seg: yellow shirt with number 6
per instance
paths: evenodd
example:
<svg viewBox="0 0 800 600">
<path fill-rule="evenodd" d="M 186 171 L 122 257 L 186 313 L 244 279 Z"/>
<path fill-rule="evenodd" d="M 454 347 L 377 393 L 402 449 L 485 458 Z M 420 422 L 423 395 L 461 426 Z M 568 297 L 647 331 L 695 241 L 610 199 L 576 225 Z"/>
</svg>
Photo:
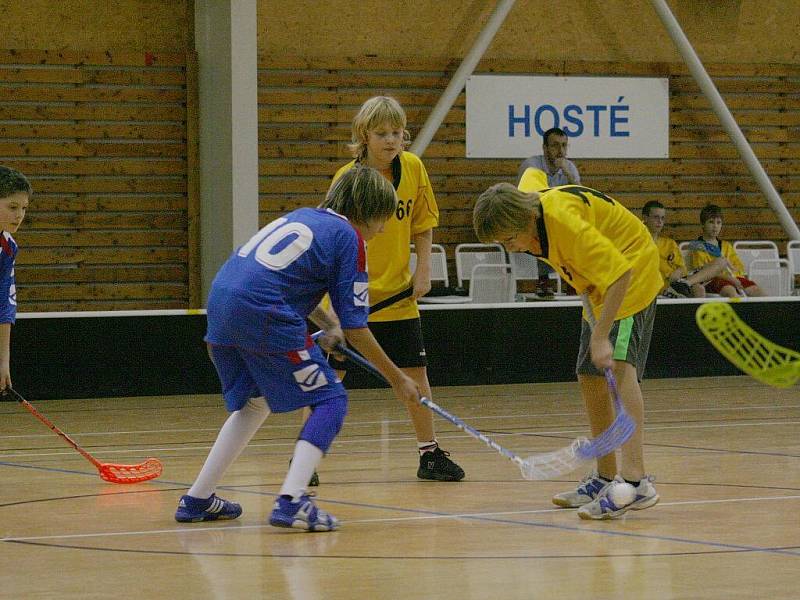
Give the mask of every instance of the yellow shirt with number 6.
<svg viewBox="0 0 800 600">
<path fill-rule="evenodd" d="M 393 162 L 394 185 L 398 198 L 398 206 L 394 216 L 387 221 L 383 232 L 374 237 L 367 245 L 367 258 L 370 304 L 373 305 L 408 288 L 411 284 L 409 265 L 412 236 L 436 227 L 439 220 L 438 208 L 427 172 L 421 160 L 411 152 L 403 151 Z M 415 299 L 406 298 L 371 315 L 369 321 L 395 321 L 415 318 L 420 315 Z M 334 182 L 356 163 L 352 161 L 338 170 L 334 177 Z"/>
</svg>

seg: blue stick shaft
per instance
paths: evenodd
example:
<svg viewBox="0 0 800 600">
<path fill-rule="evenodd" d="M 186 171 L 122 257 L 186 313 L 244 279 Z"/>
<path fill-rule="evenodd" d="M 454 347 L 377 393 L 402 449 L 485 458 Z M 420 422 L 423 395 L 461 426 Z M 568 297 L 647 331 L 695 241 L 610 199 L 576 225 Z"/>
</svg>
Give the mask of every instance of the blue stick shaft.
<svg viewBox="0 0 800 600">
<path fill-rule="evenodd" d="M 468 433 L 508 458 L 517 462 L 523 460 L 511 451 L 501 446 L 485 435 L 425 397 L 421 397 L 419 402 L 424 405 L 434 412 L 450 422 L 457 427 Z M 371 363 L 362 356 L 349 348 L 340 344 L 337 346 L 336 350 L 347 357 L 380 380 L 388 384 L 385 378 Z M 317 339 L 322 332 L 318 332 L 312 335 L 312 339 Z"/>
<path fill-rule="evenodd" d="M 611 368 L 605 367 L 604 372 L 608 387 L 611 392 L 615 407 L 618 413 L 622 408 L 622 404 L 615 377 Z M 582 294 L 582 299 L 588 322 L 592 330 L 594 329 L 596 322 L 588 296 L 586 293 Z"/>
<path fill-rule="evenodd" d="M 457 427 L 468 433 L 508 458 L 515 461 L 521 460 L 518 456 L 511 451 L 499 445 L 493 440 L 461 420 L 427 398 L 421 397 L 420 402 L 434 412 L 447 420 Z"/>
</svg>

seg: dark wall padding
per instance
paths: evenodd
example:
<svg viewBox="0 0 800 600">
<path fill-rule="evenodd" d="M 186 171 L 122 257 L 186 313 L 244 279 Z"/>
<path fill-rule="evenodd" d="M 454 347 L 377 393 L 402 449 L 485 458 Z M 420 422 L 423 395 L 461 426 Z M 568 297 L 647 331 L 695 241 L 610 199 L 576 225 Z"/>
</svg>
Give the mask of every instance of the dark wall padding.
<svg viewBox="0 0 800 600">
<path fill-rule="evenodd" d="M 219 393 L 219 385 L 202 340 L 205 329 L 205 315 L 183 315 L 175 316 L 141 316 L 49 318 L 19 318 L 12 332 L 12 375 L 15 387 L 29 399 L 76 398 Z M 580 309 L 579 305 L 556 307 L 539 304 L 530 307 L 505 309 L 423 310 L 423 324 L 429 360 L 429 376 L 433 386 L 573 381 L 579 329 Z M 646 376 L 650 378 L 690 377 L 739 374 L 737 370 L 719 355 L 696 328 L 693 318 L 697 303 L 659 304 Z M 734 308 L 747 323 L 776 343 L 795 349 L 800 348 L 800 302 L 739 303 Z M 358 369 L 351 369 L 345 381 L 350 388 L 375 387 L 382 385 Z"/>
</svg>

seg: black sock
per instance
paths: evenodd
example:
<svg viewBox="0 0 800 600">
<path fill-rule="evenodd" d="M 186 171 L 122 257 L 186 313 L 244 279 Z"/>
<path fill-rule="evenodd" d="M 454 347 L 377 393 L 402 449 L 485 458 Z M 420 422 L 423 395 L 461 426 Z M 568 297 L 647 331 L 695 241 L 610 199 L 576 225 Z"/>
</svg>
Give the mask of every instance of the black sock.
<svg viewBox="0 0 800 600">
<path fill-rule="evenodd" d="M 638 481 L 623 480 L 627 483 L 637 488 L 640 482 Z"/>
</svg>

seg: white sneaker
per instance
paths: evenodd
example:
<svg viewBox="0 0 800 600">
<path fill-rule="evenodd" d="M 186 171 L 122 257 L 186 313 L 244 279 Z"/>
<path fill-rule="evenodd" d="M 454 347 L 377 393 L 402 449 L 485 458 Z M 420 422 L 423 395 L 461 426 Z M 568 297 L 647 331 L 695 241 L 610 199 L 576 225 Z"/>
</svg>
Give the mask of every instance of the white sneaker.
<svg viewBox="0 0 800 600">
<path fill-rule="evenodd" d="M 581 519 L 603 520 L 619 518 L 629 510 L 642 510 L 655 505 L 659 500 L 659 496 L 652 483 L 653 476 L 645 476 L 635 488 L 635 496 L 631 501 L 621 505 L 616 504 L 612 499 L 614 495 L 613 490 L 616 486 L 628 485 L 618 474 L 614 480 L 608 483 L 597 495 L 593 501 L 582 506 L 577 512 Z"/>
<path fill-rule="evenodd" d="M 598 494 L 598 493 L 610 482 L 598 476 L 597 472 L 593 472 L 582 480 L 576 489 L 571 491 L 557 494 L 552 497 L 552 502 L 558 506 L 566 508 L 578 508 L 592 502 Z"/>
<path fill-rule="evenodd" d="M 660 498 L 652 482 L 656 479 L 651 475 L 643 478 L 636 487 L 636 496 L 634 501 L 627 507 L 632 510 L 641 510 L 652 507 L 659 502 Z"/>
</svg>

